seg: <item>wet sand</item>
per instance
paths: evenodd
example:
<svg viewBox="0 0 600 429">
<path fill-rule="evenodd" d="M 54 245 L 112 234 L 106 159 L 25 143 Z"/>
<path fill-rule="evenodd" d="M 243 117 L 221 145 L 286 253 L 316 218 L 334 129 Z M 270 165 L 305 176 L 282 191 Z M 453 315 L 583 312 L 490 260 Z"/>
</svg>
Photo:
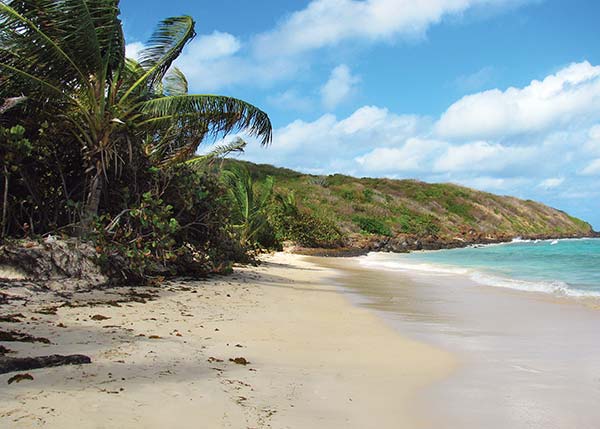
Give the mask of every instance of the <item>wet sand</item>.
<svg viewBox="0 0 600 429">
<path fill-rule="evenodd" d="M 451 377 L 424 392 L 430 411 L 431 428 L 466 428 L 517 429 L 526 428 L 597 429 L 600 425 L 600 315 L 596 302 L 582 301 L 479 285 L 462 276 L 421 274 L 416 272 L 391 272 L 362 268 L 356 258 L 318 260 L 325 266 L 338 269 L 340 286 L 351 292 L 353 301 L 358 305 L 376 312 L 401 334 L 452 351 L 462 364 Z"/>
</svg>

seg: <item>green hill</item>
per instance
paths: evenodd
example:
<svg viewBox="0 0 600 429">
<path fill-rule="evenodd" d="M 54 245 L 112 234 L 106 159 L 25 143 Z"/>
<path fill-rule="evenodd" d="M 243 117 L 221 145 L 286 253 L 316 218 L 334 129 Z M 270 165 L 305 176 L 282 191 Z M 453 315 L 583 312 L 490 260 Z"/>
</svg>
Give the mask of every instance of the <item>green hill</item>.
<svg viewBox="0 0 600 429">
<path fill-rule="evenodd" d="M 275 192 L 286 195 L 293 190 L 298 205 L 320 218 L 332 221 L 353 244 L 372 236 L 395 237 L 402 236 L 435 237 L 435 241 L 449 243 L 497 241 L 518 237 L 565 237 L 588 236 L 594 234 L 591 225 L 564 212 L 533 201 L 491 194 L 452 184 L 431 184 L 413 180 L 402 180 L 357 178 L 341 175 L 320 176 L 304 174 L 287 169 L 238 161 L 228 160 L 227 163 L 243 163 L 256 180 L 262 180 L 269 176 L 275 177 Z"/>
</svg>

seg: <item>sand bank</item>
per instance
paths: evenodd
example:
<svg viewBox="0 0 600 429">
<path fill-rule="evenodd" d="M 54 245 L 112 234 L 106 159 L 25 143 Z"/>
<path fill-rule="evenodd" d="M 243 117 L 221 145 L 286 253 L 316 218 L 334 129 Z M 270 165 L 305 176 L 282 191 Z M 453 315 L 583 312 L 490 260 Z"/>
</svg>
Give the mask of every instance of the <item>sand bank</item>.
<svg viewBox="0 0 600 429">
<path fill-rule="evenodd" d="M 268 258 L 261 267 L 240 269 L 235 275 L 206 281 L 169 282 L 158 288 L 117 289 L 62 297 L 45 292 L 9 291 L 27 299 L 0 306 L 0 314 L 23 313 L 21 323 L 0 323 L 0 330 L 17 330 L 50 339 L 52 344 L 1 343 L 17 352 L 15 356 L 81 353 L 91 356 L 93 364 L 28 371 L 35 380 L 6 385 L 11 374 L 0 375 L 0 427 L 123 428 L 135 427 L 154 428 L 337 428 L 419 428 L 430 424 L 426 406 L 420 395 L 423 389 L 450 374 L 456 363 L 445 351 L 402 337 L 370 311 L 353 305 L 330 279 L 334 272 L 307 262 L 300 256 L 278 254 Z M 242 357 L 251 363 L 243 366 L 229 360 Z"/>
</svg>

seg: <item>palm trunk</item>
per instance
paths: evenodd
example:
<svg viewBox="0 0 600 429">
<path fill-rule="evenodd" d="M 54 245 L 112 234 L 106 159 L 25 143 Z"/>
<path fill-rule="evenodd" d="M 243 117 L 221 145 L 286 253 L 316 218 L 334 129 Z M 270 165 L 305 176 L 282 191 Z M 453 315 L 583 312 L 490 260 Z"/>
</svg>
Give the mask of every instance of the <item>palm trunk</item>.
<svg viewBox="0 0 600 429">
<path fill-rule="evenodd" d="M 92 223 L 94 219 L 98 214 L 101 197 L 103 186 L 103 173 L 100 165 L 97 165 L 95 174 L 91 181 L 90 188 L 82 216 L 81 223 L 81 234 L 84 235 L 91 231 Z"/>
<path fill-rule="evenodd" d="M 9 174 L 8 169 L 6 165 L 4 165 L 4 182 L 3 201 L 2 216 L 2 220 L 0 232 L 0 236 L 4 239 L 6 232 L 6 227 L 8 199 Z"/>
</svg>

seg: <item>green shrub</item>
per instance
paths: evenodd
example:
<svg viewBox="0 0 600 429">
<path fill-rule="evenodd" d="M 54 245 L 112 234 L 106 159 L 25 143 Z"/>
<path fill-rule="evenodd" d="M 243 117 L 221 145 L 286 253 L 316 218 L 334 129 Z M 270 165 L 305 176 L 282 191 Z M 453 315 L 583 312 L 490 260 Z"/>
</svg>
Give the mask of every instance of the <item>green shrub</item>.
<svg viewBox="0 0 600 429">
<path fill-rule="evenodd" d="M 469 205 L 452 201 L 448 201 L 445 205 L 448 212 L 455 214 L 465 219 L 470 220 L 475 220 L 470 211 L 472 209 Z"/>
<path fill-rule="evenodd" d="M 440 232 L 440 228 L 436 221 L 435 217 L 428 215 L 420 215 L 422 216 L 415 217 L 412 221 L 412 233 L 419 235 L 436 235 Z"/>
<path fill-rule="evenodd" d="M 385 223 L 378 219 L 368 217 L 360 216 L 353 216 L 353 222 L 359 226 L 363 232 L 387 236 L 393 235 L 390 229 Z"/>
<path fill-rule="evenodd" d="M 212 272 L 226 271 L 233 261 L 246 260 L 245 252 L 232 237 L 229 224 L 229 210 L 225 196 L 225 191 L 214 176 L 197 172 L 186 166 L 180 166 L 165 171 L 155 170 L 150 171 L 152 187 L 142 194 L 141 201 L 133 203 L 116 215 L 106 214 L 97 219 L 92 237 L 101 255 L 99 260 L 108 271 L 117 272 L 125 283 L 142 282 L 156 276 L 183 274 L 195 274 L 202 275 Z"/>
<path fill-rule="evenodd" d="M 405 233 L 419 235 L 438 235 L 440 228 L 435 217 L 431 215 L 425 215 L 409 211 L 408 209 L 402 208 L 397 211 L 401 214 L 393 220 L 397 227 L 398 231 Z"/>
<path fill-rule="evenodd" d="M 341 193 L 342 198 L 348 201 L 354 201 L 356 198 L 356 193 L 352 190 L 342 190 Z"/>
<path fill-rule="evenodd" d="M 269 221 L 275 232 L 275 236 L 280 242 L 287 241 L 292 241 L 304 247 L 318 247 L 327 248 L 336 247 L 342 244 L 342 234 L 334 223 L 330 220 L 324 217 L 318 216 L 306 210 L 298 209 L 293 198 L 285 200 L 280 199 L 280 203 L 273 206 L 270 212 Z"/>
</svg>

